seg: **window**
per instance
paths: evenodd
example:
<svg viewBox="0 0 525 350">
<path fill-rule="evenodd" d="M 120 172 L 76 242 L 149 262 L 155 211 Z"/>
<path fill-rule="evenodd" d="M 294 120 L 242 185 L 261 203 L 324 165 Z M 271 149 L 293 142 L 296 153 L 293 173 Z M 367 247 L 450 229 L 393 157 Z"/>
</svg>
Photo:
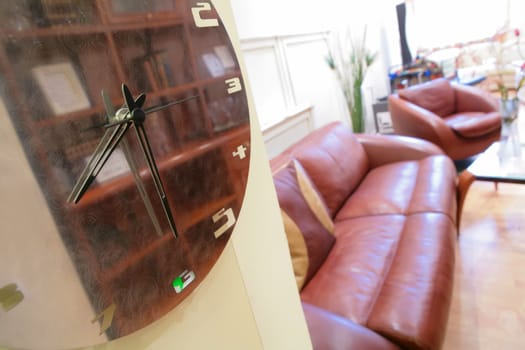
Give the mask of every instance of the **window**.
<svg viewBox="0 0 525 350">
<path fill-rule="evenodd" d="M 407 24 L 407 36 L 413 54 L 422 49 L 429 49 L 489 38 L 506 25 L 519 27 L 523 23 L 515 23 L 520 19 L 516 12 L 523 14 L 523 1 L 517 0 L 433 0 L 407 0 L 408 9 Z"/>
</svg>

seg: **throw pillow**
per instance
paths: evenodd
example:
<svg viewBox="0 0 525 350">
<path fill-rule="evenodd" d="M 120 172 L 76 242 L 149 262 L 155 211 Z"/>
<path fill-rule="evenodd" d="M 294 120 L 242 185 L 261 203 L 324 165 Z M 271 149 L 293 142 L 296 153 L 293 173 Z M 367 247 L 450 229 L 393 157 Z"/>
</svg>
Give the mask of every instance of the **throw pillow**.
<svg viewBox="0 0 525 350">
<path fill-rule="evenodd" d="M 282 214 L 296 280 L 299 290 L 305 285 L 321 266 L 335 241 L 333 221 L 329 215 L 326 205 L 318 193 L 310 179 L 298 161 L 293 160 L 276 172 L 273 177 Z"/>
</svg>

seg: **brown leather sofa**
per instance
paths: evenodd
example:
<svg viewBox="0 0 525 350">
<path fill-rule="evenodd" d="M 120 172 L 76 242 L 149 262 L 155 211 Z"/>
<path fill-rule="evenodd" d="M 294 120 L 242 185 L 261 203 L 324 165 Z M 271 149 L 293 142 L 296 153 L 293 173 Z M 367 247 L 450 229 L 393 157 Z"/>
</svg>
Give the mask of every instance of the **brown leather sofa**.
<svg viewBox="0 0 525 350">
<path fill-rule="evenodd" d="M 495 141 L 500 138 L 501 126 L 501 119 L 496 98 L 476 87 L 454 84 L 443 78 L 410 87 L 389 96 L 389 109 L 395 134 L 425 139 L 437 145 L 454 160 L 459 160 L 467 158 L 482 152 Z"/>
<path fill-rule="evenodd" d="M 340 123 L 332 123 L 315 131 L 271 161 L 274 181 L 290 249 L 294 271 L 313 344 L 315 349 L 439 349 L 444 339 L 452 292 L 456 235 L 456 173 L 452 161 L 436 146 L 423 140 L 399 136 L 354 134 Z"/>
</svg>

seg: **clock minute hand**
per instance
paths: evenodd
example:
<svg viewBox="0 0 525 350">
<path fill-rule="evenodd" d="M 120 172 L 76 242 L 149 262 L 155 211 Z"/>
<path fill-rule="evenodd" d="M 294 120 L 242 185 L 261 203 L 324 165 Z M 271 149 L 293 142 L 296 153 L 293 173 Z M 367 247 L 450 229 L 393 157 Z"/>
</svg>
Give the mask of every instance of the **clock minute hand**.
<svg viewBox="0 0 525 350">
<path fill-rule="evenodd" d="M 151 172 L 153 181 L 161 202 L 163 209 L 168 221 L 170 227 L 175 238 L 178 238 L 178 233 L 165 191 L 160 176 L 151 148 L 144 126 L 140 123 L 135 123 L 135 130 L 141 146 L 143 152 L 146 159 Z"/>
<path fill-rule="evenodd" d="M 160 198 L 163 209 L 173 234 L 176 239 L 178 234 L 171 211 L 160 176 L 146 132 L 143 125 L 146 118 L 146 113 L 141 109 L 146 97 L 140 99 L 140 103 L 136 103 L 128 87 L 124 84 L 122 84 L 122 91 L 133 123 L 135 127 L 134 129 L 139 140 L 140 145 L 149 167 L 155 187 Z"/>
</svg>

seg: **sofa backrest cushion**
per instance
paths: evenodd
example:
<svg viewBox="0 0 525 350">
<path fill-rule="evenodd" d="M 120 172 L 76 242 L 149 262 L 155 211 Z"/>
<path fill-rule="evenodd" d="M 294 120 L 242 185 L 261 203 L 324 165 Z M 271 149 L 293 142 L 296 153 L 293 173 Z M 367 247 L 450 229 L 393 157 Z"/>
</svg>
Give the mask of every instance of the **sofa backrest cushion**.
<svg viewBox="0 0 525 350">
<path fill-rule="evenodd" d="M 325 204 L 315 187 L 302 167 L 296 160 L 292 160 L 284 167 L 275 173 L 273 177 L 285 228 L 297 283 L 299 291 L 317 271 L 324 261 L 330 250 L 335 240 L 333 233 L 334 226 Z"/>
<path fill-rule="evenodd" d="M 399 91 L 398 96 L 405 100 L 432 112 L 442 117 L 445 117 L 455 112 L 456 105 L 455 100 L 455 94 L 450 82 L 443 78 L 431 81 L 402 90 Z"/>
<path fill-rule="evenodd" d="M 299 144 L 295 148 L 293 152 L 294 157 L 300 162 L 319 191 L 327 205 L 331 216 L 335 216 L 346 200 L 359 184 L 369 169 L 369 161 L 363 147 L 350 129 L 340 123 L 333 123 L 320 128 L 309 135 Z"/>
</svg>

